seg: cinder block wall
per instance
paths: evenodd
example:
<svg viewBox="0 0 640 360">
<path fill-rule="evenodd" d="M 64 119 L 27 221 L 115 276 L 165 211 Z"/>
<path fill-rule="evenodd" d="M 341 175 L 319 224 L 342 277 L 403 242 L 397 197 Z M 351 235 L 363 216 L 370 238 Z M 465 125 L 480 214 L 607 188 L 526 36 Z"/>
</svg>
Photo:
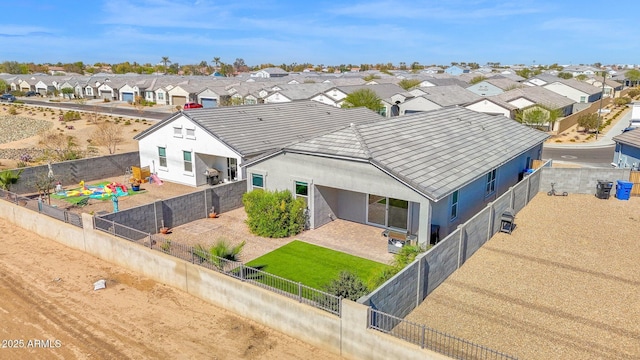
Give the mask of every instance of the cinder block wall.
<svg viewBox="0 0 640 360">
<path fill-rule="evenodd" d="M 51 164 L 55 179 L 65 185 L 77 184 L 81 181 L 92 181 L 121 175 L 124 177 L 127 168 L 140 165 L 139 152 L 124 153 L 105 156 L 60 162 Z M 48 176 L 49 170 L 48 165 L 41 165 L 24 168 L 23 167 L 19 182 L 11 187 L 11 191 L 21 194 L 34 193 L 38 192 L 35 186 L 37 179 Z M 21 169 L 15 169 L 12 171 L 18 171 Z"/>
<path fill-rule="evenodd" d="M 562 168 L 544 167 L 542 170 L 539 191 L 547 193 L 551 188 L 551 182 L 555 183 L 554 187 L 556 191 L 563 192 L 567 192 L 570 194 L 596 194 L 597 180 L 609 181 L 613 182 L 613 188 L 610 196 L 614 196 L 616 181 L 621 180 L 628 181 L 630 176 L 630 169 L 581 168 Z"/>
</svg>

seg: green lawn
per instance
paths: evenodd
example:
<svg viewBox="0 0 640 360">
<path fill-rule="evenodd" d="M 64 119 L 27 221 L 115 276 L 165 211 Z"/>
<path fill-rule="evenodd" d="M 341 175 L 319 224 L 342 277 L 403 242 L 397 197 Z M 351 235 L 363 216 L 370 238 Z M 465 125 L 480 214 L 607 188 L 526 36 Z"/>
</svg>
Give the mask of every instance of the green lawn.
<svg viewBox="0 0 640 360">
<path fill-rule="evenodd" d="M 335 278 L 343 270 L 349 270 L 357 275 L 367 284 L 371 278 L 377 277 L 381 271 L 389 266 L 381 263 L 296 240 L 248 263 L 246 265 L 260 269 L 264 271 L 317 289 L 321 289 Z"/>
</svg>

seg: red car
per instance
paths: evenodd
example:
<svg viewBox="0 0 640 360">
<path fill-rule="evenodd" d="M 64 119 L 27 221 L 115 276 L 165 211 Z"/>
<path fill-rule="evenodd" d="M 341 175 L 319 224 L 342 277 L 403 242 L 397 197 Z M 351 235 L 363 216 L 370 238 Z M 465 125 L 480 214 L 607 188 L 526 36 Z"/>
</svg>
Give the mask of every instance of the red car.
<svg viewBox="0 0 640 360">
<path fill-rule="evenodd" d="M 185 103 L 185 106 L 184 104 L 183 109 L 190 109 L 203 108 L 203 105 L 193 102 L 188 102 L 190 103 Z"/>
</svg>

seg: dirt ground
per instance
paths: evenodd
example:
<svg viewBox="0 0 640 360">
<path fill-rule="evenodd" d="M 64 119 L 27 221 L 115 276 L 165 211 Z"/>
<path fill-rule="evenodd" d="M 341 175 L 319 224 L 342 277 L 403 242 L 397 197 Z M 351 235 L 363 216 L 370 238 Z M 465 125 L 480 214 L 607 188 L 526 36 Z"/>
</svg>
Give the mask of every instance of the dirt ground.
<svg viewBox="0 0 640 360">
<path fill-rule="evenodd" d="M 121 124 L 123 141 L 116 147 L 116 153 L 138 151 L 138 142 L 132 138 L 141 131 L 151 126 L 155 122 L 141 119 L 133 119 L 88 112 L 81 112 L 81 120 L 63 122 L 59 120 L 60 116 L 68 110 L 55 109 L 39 106 L 19 104 L 0 106 L 0 116 L 9 116 L 9 112 L 11 108 L 15 108 L 18 114 L 14 116 L 48 121 L 52 124 L 52 128 L 66 135 L 73 135 L 82 149 L 86 149 L 87 145 L 91 145 L 88 141 L 96 127 L 96 123 L 103 122 L 108 119 L 110 121 L 117 121 Z M 38 143 L 40 139 L 40 135 L 36 135 L 17 141 L 0 144 L 0 149 L 14 149 L 35 148 L 39 147 Z M 17 163 L 16 159 L 0 159 L 0 170 L 3 169 L 15 168 Z M 108 150 L 104 147 L 98 147 L 99 154 L 104 155 L 108 154 Z M 128 119 L 131 125 L 124 125 Z M 74 129 L 70 129 L 66 127 L 71 125 Z"/>
<path fill-rule="evenodd" d="M 335 359 L 339 357 L 207 303 L 176 289 L 156 282 L 91 256 L 38 236 L 0 219 L 0 328 L 0 359 L 298 359 L 302 358 Z M 93 291 L 93 283 L 101 279 L 106 279 L 106 289 Z"/>
<path fill-rule="evenodd" d="M 516 228 L 512 234 L 498 233 L 428 297 L 407 319 L 523 359 L 640 359 L 640 240 L 640 197 L 632 197 L 628 202 L 612 198 L 603 200 L 591 195 L 570 195 L 566 197 L 551 197 L 541 192 L 515 217 Z"/>
</svg>

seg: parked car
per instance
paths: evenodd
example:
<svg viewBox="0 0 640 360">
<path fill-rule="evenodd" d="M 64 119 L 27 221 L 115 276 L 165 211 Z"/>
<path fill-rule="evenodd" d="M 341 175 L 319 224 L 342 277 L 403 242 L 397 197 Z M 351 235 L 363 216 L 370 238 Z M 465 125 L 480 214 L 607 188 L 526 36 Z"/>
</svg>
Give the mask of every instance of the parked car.
<svg viewBox="0 0 640 360">
<path fill-rule="evenodd" d="M 185 103 L 185 106 L 184 104 L 183 109 L 190 109 L 203 108 L 203 105 L 193 102 L 188 102 L 190 103 Z"/>
<path fill-rule="evenodd" d="M 28 97 L 40 95 L 37 92 L 33 91 L 29 91 L 25 93 L 25 96 Z"/>
<path fill-rule="evenodd" d="M 14 102 L 16 99 L 14 95 L 10 94 L 2 94 L 0 97 L 0 101 L 5 102 Z"/>
</svg>

